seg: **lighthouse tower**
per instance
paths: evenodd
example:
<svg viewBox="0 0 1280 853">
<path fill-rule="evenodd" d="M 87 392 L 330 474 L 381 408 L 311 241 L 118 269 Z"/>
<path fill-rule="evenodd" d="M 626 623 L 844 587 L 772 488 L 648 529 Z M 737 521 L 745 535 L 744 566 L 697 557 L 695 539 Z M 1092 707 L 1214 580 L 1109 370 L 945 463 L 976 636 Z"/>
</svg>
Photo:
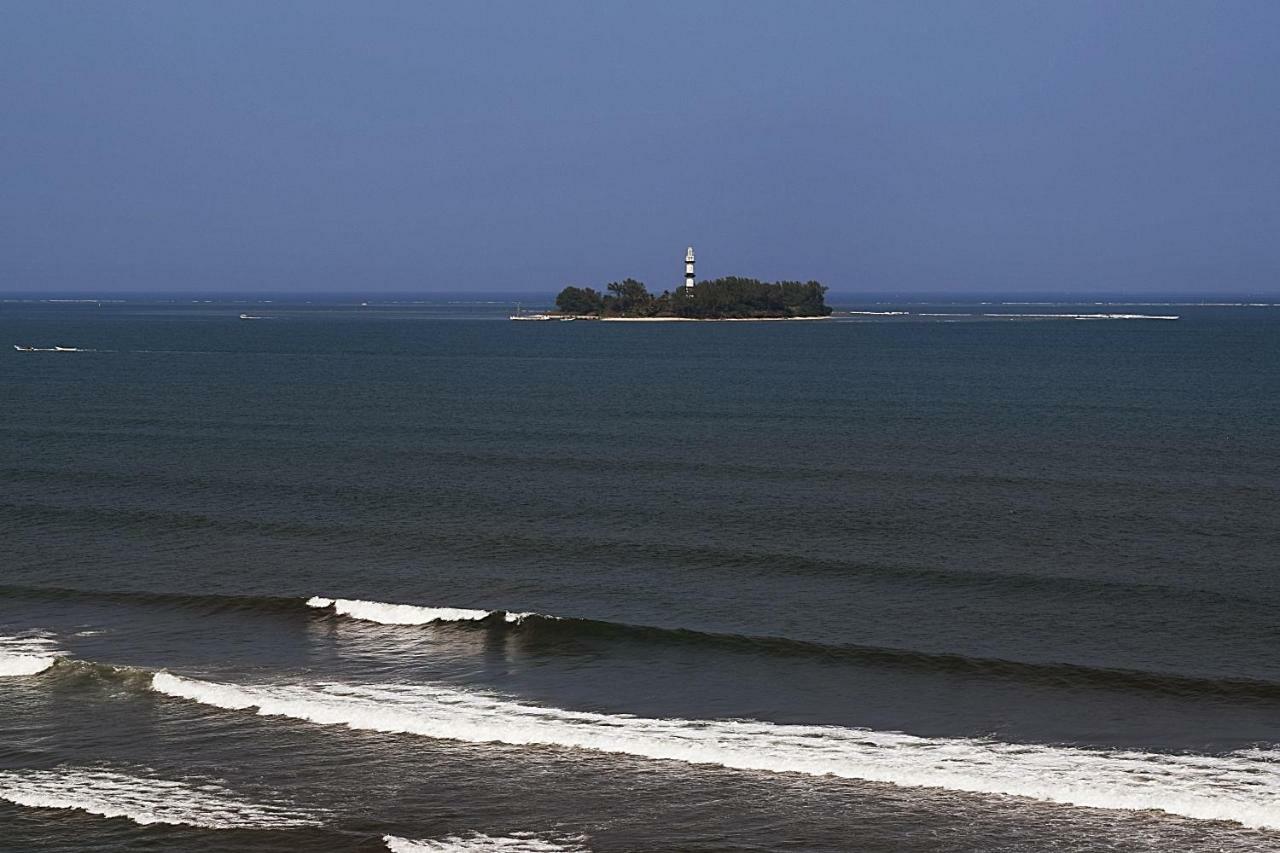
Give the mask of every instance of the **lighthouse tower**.
<svg viewBox="0 0 1280 853">
<path fill-rule="evenodd" d="M 689 246 L 687 250 L 685 261 L 685 281 L 684 286 L 687 292 L 693 288 L 695 277 L 695 256 L 693 247 Z"/>
</svg>

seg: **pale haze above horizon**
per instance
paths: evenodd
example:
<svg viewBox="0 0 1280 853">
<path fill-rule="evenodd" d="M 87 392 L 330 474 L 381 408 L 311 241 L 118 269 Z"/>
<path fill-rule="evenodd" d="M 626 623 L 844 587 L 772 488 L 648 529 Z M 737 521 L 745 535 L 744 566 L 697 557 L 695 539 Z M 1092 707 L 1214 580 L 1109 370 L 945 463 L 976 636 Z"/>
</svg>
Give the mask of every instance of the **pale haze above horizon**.
<svg viewBox="0 0 1280 853">
<path fill-rule="evenodd" d="M 0 292 L 546 292 L 635 276 L 656 292 L 680 284 L 686 245 L 697 247 L 699 279 L 727 275 L 821 281 L 839 293 L 1280 293 L 1280 4 L 1272 2 L 1023 2 L 343 3 L 317 2 L 7 3 L 0 33 L 0 170 Z"/>
</svg>

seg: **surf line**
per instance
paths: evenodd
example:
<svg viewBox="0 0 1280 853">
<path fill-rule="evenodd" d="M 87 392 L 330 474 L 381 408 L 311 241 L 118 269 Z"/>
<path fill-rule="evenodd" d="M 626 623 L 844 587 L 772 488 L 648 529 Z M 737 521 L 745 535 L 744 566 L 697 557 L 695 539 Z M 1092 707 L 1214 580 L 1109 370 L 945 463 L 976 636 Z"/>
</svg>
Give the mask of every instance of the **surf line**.
<svg viewBox="0 0 1280 853">
<path fill-rule="evenodd" d="M 0 799 L 27 807 L 78 810 L 108 818 L 123 817 L 141 825 L 161 824 L 186 825 L 209 829 L 273 829 L 320 826 L 318 815 L 276 803 L 265 804 L 249 802 L 234 796 L 221 784 L 208 782 L 198 785 L 189 782 L 140 776 L 101 768 L 62 768 L 51 770 L 0 770 Z"/>
<path fill-rule="evenodd" d="M 159 671 L 152 678 L 153 691 L 217 707 L 353 729 L 409 734 L 464 742 L 561 747 L 747 770 L 827 776 L 914 787 L 1017 796 L 1072 806 L 1125 810 L 1157 810 L 1194 819 L 1233 821 L 1252 828 L 1280 829 L 1280 764 L 1255 751 L 1220 755 L 1166 754 L 1127 750 L 1103 750 L 965 738 L 927 738 L 896 732 L 829 726 L 779 724 L 752 720 L 655 719 L 536 706 L 498 695 L 469 691 L 442 684 L 371 685 L 324 683 L 309 685 L 244 685 L 203 681 Z"/>
</svg>

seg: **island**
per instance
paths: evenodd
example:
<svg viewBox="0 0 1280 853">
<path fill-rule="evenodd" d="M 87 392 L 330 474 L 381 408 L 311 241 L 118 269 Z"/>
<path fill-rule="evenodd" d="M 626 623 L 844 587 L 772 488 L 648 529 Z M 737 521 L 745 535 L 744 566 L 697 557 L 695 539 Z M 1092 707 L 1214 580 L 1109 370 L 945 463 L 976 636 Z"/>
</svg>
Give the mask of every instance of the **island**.
<svg viewBox="0 0 1280 853">
<path fill-rule="evenodd" d="M 819 319 L 829 316 L 832 310 L 825 302 L 826 287 L 815 281 L 795 281 L 765 282 L 754 279 L 733 276 L 698 282 L 653 296 L 642 282 L 630 278 L 608 284 L 603 293 L 589 287 L 566 286 L 556 298 L 557 312 L 563 318 L 614 320 L 754 320 Z"/>
</svg>

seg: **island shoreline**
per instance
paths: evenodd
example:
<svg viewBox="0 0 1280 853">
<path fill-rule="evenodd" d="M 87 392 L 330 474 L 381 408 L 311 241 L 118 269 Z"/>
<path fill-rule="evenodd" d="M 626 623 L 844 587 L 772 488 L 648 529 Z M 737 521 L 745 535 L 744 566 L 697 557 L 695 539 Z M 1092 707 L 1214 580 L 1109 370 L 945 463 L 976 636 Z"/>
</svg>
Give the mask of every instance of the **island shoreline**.
<svg viewBox="0 0 1280 853">
<path fill-rule="evenodd" d="M 736 318 L 732 317 L 714 318 L 668 317 L 579 317 L 575 319 L 592 319 L 601 322 L 637 322 L 641 323 L 664 322 L 681 322 L 704 323 L 731 322 L 767 322 L 790 321 L 825 320 L 831 319 L 830 315 L 824 316 L 766 317 L 748 317 Z"/>
</svg>

